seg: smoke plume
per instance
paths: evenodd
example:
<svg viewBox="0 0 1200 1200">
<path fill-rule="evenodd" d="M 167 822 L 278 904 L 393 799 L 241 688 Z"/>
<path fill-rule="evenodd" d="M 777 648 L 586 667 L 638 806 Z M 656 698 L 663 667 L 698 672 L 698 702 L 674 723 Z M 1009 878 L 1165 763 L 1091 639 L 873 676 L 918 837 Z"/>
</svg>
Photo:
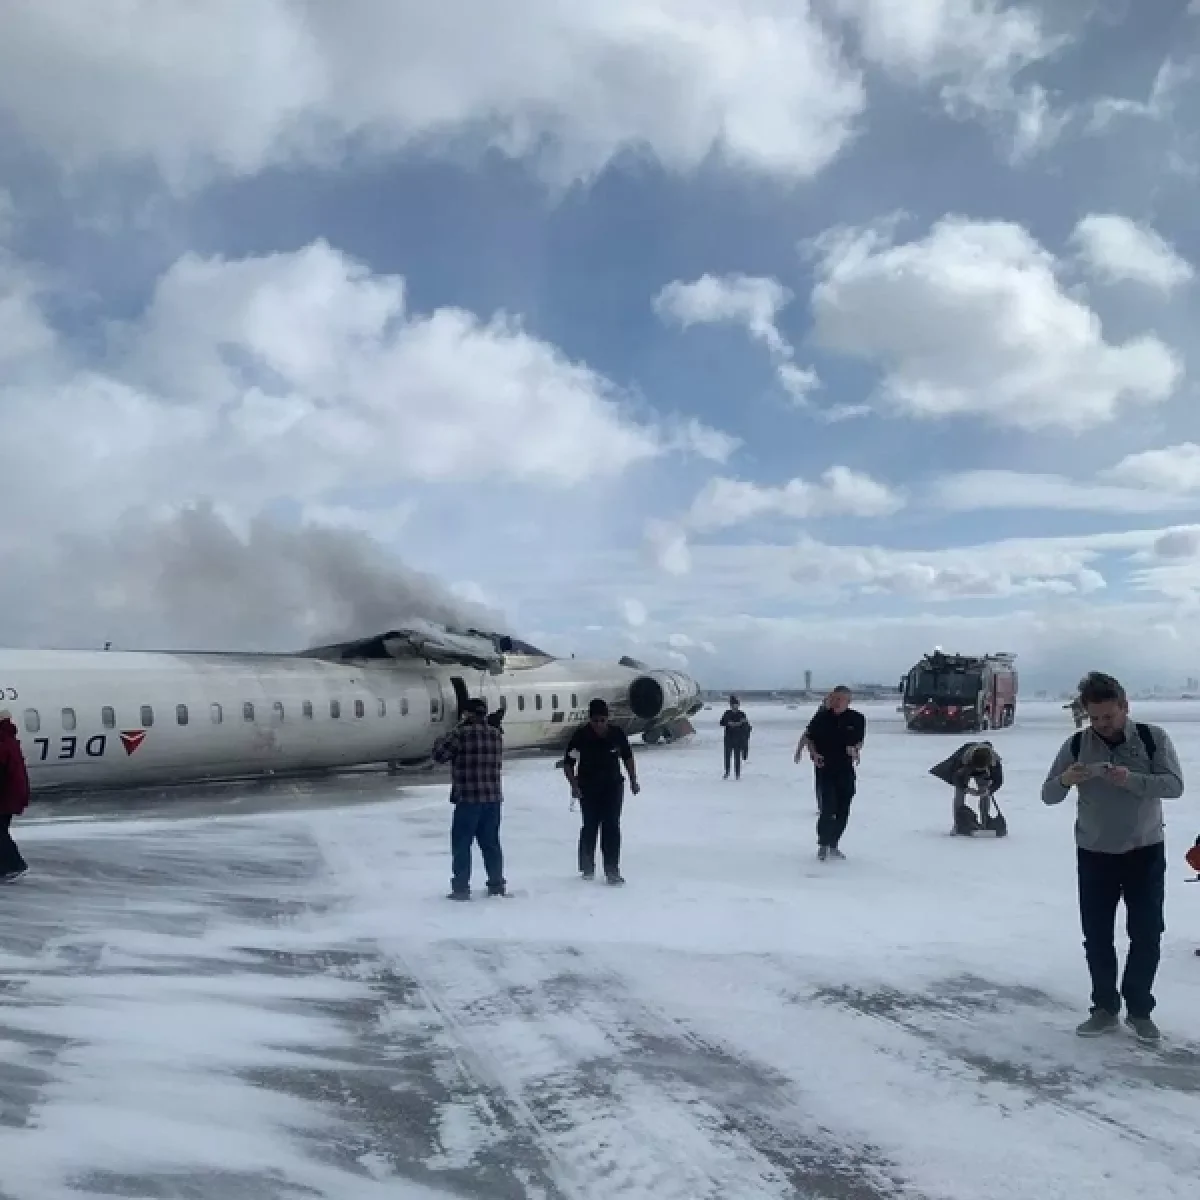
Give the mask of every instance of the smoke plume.
<svg viewBox="0 0 1200 1200">
<path fill-rule="evenodd" d="M 8 644 L 97 646 L 111 640 L 116 649 L 211 649 L 286 651 L 382 632 L 417 618 L 452 626 L 509 631 L 502 613 L 460 599 L 432 577 L 403 566 L 365 535 L 355 531 L 310 526 L 288 527 L 264 517 L 253 520 L 244 538 L 208 505 L 199 505 L 157 524 L 129 518 L 107 539 L 66 542 L 65 552 L 22 563 L 0 585 L 0 617 L 5 618 Z"/>
</svg>

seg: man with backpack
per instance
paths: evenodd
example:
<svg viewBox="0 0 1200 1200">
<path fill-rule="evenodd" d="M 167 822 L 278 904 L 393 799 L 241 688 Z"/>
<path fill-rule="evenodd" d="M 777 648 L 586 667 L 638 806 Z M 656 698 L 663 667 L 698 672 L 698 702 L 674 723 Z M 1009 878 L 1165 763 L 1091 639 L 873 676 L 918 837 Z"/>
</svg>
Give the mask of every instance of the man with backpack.
<svg viewBox="0 0 1200 1200">
<path fill-rule="evenodd" d="M 1127 1022 L 1141 1041 L 1156 1042 L 1161 1036 L 1151 1014 L 1155 1006 L 1153 985 L 1159 963 L 1164 920 L 1166 866 L 1162 801 L 1181 797 L 1185 784 L 1175 748 L 1163 728 L 1131 720 L 1126 692 L 1114 677 L 1093 671 L 1081 681 L 1079 693 L 1091 725 L 1065 740 L 1042 785 L 1042 800 L 1048 805 L 1060 804 L 1074 786 L 1078 794 L 1076 834 L 1079 901 L 1086 957 L 1092 984 L 1091 1016 L 1076 1028 L 1079 1036 L 1096 1036 L 1116 1029 L 1123 998 Z M 1124 899 L 1130 947 L 1119 989 L 1114 932 L 1117 908 Z"/>
</svg>

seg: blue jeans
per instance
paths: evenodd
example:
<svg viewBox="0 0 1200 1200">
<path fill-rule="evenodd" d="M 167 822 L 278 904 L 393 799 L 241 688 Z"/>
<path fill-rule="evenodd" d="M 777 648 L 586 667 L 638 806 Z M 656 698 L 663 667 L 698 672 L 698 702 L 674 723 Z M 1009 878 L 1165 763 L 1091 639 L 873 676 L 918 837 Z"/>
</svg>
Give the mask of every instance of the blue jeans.
<svg viewBox="0 0 1200 1200">
<path fill-rule="evenodd" d="M 472 867 L 472 845 L 477 841 L 483 858 L 489 891 L 501 891 L 505 885 L 503 874 L 503 857 L 499 836 L 502 802 L 455 803 L 451 832 L 452 866 L 452 890 L 457 893 L 469 893 Z"/>
</svg>

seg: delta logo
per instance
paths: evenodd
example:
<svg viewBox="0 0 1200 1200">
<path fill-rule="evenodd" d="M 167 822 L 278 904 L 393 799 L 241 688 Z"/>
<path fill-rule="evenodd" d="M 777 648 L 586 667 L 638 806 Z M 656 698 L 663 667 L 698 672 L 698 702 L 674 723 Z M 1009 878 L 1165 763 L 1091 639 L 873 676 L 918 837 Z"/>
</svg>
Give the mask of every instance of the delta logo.
<svg viewBox="0 0 1200 1200">
<path fill-rule="evenodd" d="M 142 744 L 146 736 L 146 731 L 143 729 L 132 731 L 124 731 L 119 734 L 120 739 L 125 749 L 127 756 L 131 756 Z"/>
</svg>

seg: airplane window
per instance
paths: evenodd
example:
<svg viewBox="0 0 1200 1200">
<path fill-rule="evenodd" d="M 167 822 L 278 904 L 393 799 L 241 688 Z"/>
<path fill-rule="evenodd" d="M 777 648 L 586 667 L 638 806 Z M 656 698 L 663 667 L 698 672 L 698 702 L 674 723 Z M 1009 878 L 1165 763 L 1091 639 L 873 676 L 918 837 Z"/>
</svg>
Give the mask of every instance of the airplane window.
<svg viewBox="0 0 1200 1200">
<path fill-rule="evenodd" d="M 539 693 L 535 697 L 535 707 L 537 710 L 541 710 L 543 706 L 542 697 Z"/>
<path fill-rule="evenodd" d="M 311 701 L 305 700 L 302 705 L 302 714 L 305 719 L 313 719 L 313 706 Z"/>
<path fill-rule="evenodd" d="M 553 694 L 551 699 L 552 701 L 552 709 L 556 712 L 559 708 L 559 698 L 557 694 Z"/>
<path fill-rule="evenodd" d="M 431 697 L 430 704 L 430 713 L 433 718 L 437 718 L 439 715 L 439 709 L 440 703 L 437 698 Z"/>
<path fill-rule="evenodd" d="M 110 729 L 115 728 L 116 721 L 115 718 L 115 710 L 110 706 L 104 706 L 102 709 L 102 725 L 106 728 Z"/>
<path fill-rule="evenodd" d="M 189 724 L 189 714 L 187 704 L 177 704 L 176 711 L 177 722 L 180 726 Z"/>
<path fill-rule="evenodd" d="M 217 703 L 212 703 L 210 707 L 211 720 L 213 724 L 220 724 L 223 720 L 223 712 L 221 704 Z"/>
<path fill-rule="evenodd" d="M 501 695 L 499 699 L 498 707 L 500 712 L 504 713 L 507 712 L 507 696 Z"/>
<path fill-rule="evenodd" d="M 245 721 L 253 722 L 255 718 L 255 708 L 253 702 L 244 702 L 243 707 L 243 717 Z"/>
<path fill-rule="evenodd" d="M 63 708 L 61 715 L 63 729 L 69 731 L 75 730 L 77 724 L 75 711 L 71 708 Z"/>
<path fill-rule="evenodd" d="M 524 711 L 525 707 L 525 697 L 522 695 L 518 695 L 517 699 L 518 707 L 518 711 Z"/>
<path fill-rule="evenodd" d="M 142 726 L 148 728 L 152 726 L 154 722 L 154 715 L 152 706 L 147 705 L 143 705 L 140 710 L 141 722 Z"/>
<path fill-rule="evenodd" d="M 40 715 L 37 709 L 30 708 L 25 710 L 24 717 L 25 727 L 28 732 L 35 733 L 40 730 Z"/>
<path fill-rule="evenodd" d="M 409 713 L 409 702 L 407 697 L 403 697 L 401 701 L 401 715 L 406 717 Z"/>
<path fill-rule="evenodd" d="M 284 705 L 280 700 L 273 703 L 273 714 L 275 721 L 279 723 L 283 722 L 285 714 Z"/>
<path fill-rule="evenodd" d="M 386 707 L 386 700 L 382 698 L 378 699 L 378 713 L 379 717 L 386 717 L 387 710 Z"/>
<path fill-rule="evenodd" d="M 572 693 L 571 698 L 571 709 L 578 709 L 578 703 L 577 694 Z"/>
<path fill-rule="evenodd" d="M 365 706 L 363 700 L 357 698 L 354 702 L 354 712 L 356 718 L 362 718 L 365 714 Z"/>
<path fill-rule="evenodd" d="M 331 718 L 340 718 L 341 712 L 340 705 L 340 701 L 336 699 L 332 699 L 330 702 L 330 714 Z"/>
</svg>

